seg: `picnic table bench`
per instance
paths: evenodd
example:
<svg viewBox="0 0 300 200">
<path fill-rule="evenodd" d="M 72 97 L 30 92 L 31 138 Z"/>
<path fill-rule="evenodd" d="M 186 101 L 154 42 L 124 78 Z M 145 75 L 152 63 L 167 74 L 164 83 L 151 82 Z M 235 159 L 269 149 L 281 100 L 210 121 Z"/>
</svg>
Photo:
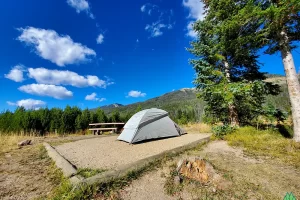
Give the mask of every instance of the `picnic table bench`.
<svg viewBox="0 0 300 200">
<path fill-rule="evenodd" d="M 98 135 L 102 134 L 102 131 L 107 131 L 111 130 L 114 134 L 115 133 L 121 130 L 123 127 L 125 123 L 119 122 L 115 122 L 117 123 L 94 123 L 88 125 L 90 126 L 89 130 L 94 132 L 93 133 L 95 136 L 97 132 Z M 96 127 L 98 126 L 107 126 L 105 127 Z M 110 125 L 114 127 L 106 127 Z"/>
</svg>

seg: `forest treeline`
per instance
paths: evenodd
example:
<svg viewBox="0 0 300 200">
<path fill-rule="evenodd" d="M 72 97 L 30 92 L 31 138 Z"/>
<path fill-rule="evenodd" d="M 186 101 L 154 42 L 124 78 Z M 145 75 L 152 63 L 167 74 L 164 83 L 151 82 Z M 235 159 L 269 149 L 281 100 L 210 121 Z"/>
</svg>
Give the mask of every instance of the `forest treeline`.
<svg viewBox="0 0 300 200">
<path fill-rule="evenodd" d="M 65 106 L 65 109 L 57 108 L 41 108 L 37 110 L 27 110 L 23 107 L 19 107 L 13 112 L 8 110 L 0 114 L 0 134 L 16 134 L 42 136 L 50 133 L 65 134 L 80 132 L 85 132 L 88 128 L 90 123 L 107 122 L 126 122 L 135 113 L 142 110 L 142 106 L 137 106 L 135 111 L 120 114 L 120 112 L 116 110 L 107 115 L 99 108 L 95 110 L 84 109 L 84 111 L 78 107 Z M 194 109 L 190 108 L 190 109 L 178 110 L 170 114 L 177 123 L 184 124 L 188 122 L 192 122 L 197 120 L 197 114 Z"/>
<path fill-rule="evenodd" d="M 47 109 L 49 108 L 43 108 L 36 110 L 27 110 L 23 107 L 18 107 L 14 112 L 8 111 L 8 110 L 0 114 L 0 134 L 18 134 L 42 136 L 48 133 L 52 133 L 65 134 L 79 132 L 84 131 L 89 127 L 89 123 L 106 122 L 117 122 L 124 121 L 126 116 L 122 116 L 117 112 L 113 112 L 110 116 L 106 116 L 104 112 L 100 109 L 93 111 L 86 109 L 82 110 L 76 106 L 74 107 L 66 106 L 65 109 L 55 108 Z"/>
</svg>

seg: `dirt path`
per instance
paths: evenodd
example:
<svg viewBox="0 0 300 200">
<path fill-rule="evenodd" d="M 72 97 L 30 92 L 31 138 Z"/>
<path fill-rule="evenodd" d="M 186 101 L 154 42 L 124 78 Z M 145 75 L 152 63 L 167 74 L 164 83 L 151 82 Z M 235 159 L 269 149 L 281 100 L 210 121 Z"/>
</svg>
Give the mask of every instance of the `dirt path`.
<svg viewBox="0 0 300 200">
<path fill-rule="evenodd" d="M 162 177 L 162 174 L 164 174 L 163 170 L 159 168 L 159 170 L 149 173 L 142 177 L 138 180 L 133 182 L 130 186 L 121 191 L 120 195 L 123 199 L 138 200 L 144 199 L 145 200 L 171 200 L 176 199 L 176 198 L 169 196 L 164 193 L 164 187 L 165 178 Z"/>
<path fill-rule="evenodd" d="M 51 167 L 52 162 L 40 148 L 41 147 L 37 145 L 33 145 L 19 149 L 13 150 L 0 156 L 0 199 L 5 200 L 12 200 L 33 199 L 37 198 L 44 197 L 51 191 L 54 186 L 53 177 L 49 173 L 49 167 Z"/>
<path fill-rule="evenodd" d="M 293 192 L 299 199 L 300 195 L 300 170 L 296 170 L 295 168 L 277 163 L 275 161 L 262 159 L 256 159 L 245 156 L 242 150 L 228 146 L 225 141 L 217 141 L 209 143 L 202 151 L 193 151 L 188 153 L 188 155 L 184 155 L 180 158 L 199 156 L 206 158 L 214 166 L 218 173 L 230 181 L 232 185 L 229 188 L 219 192 L 212 192 L 213 189 L 208 187 L 203 189 L 193 184 L 185 185 L 183 192 L 173 197 L 166 195 L 164 191 L 165 180 L 164 175 L 169 175 L 166 168 L 156 171 L 151 172 L 137 180 L 136 180 L 129 186 L 120 192 L 121 198 L 126 200 L 145 199 L 201 199 L 205 197 L 208 199 L 275 199 L 281 199 L 285 196 L 286 192 Z"/>
<path fill-rule="evenodd" d="M 14 138 L 11 142 L 10 140 L 6 143 L 2 143 L 0 151 L 0 200 L 23 200 L 40 198 L 41 199 L 46 199 L 46 196 L 50 193 L 53 188 L 59 184 L 61 180 L 57 169 L 50 158 L 48 157 L 47 153 L 42 144 L 45 141 L 55 145 L 84 139 L 89 139 L 103 137 L 107 137 L 109 136 L 87 135 L 83 136 L 77 135 L 79 136 L 57 137 L 26 137 Z M 19 149 L 17 146 L 18 142 L 25 139 L 33 139 L 33 144 Z"/>
</svg>

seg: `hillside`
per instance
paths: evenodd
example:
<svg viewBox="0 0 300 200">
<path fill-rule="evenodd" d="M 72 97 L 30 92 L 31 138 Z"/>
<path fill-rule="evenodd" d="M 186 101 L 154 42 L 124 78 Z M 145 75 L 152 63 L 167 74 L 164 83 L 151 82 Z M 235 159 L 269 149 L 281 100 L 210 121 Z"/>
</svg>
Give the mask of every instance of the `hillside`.
<svg viewBox="0 0 300 200">
<path fill-rule="evenodd" d="M 143 109 L 154 108 L 152 107 L 159 108 L 169 111 L 171 117 L 177 114 L 178 110 L 185 112 L 191 111 L 195 112 L 195 116 L 198 116 L 196 120 L 200 120 L 203 110 L 204 102 L 196 98 L 196 90 L 189 88 L 183 88 L 183 89 L 167 93 L 161 96 L 150 99 L 143 102 L 139 102 L 132 104 L 126 105 L 124 106 L 120 104 L 113 104 L 100 107 L 107 115 L 116 110 L 117 110 L 123 115 L 127 114 L 131 114 L 135 113 L 139 106 Z M 114 105 L 118 105 L 117 107 Z"/>
<path fill-rule="evenodd" d="M 108 115 L 114 111 L 119 111 L 123 115 L 129 114 L 130 115 L 136 112 L 139 106 L 143 109 L 154 108 L 152 107 L 164 109 L 169 112 L 171 117 L 178 118 L 178 114 L 180 114 L 183 112 L 189 112 L 189 115 L 192 111 L 193 120 L 201 121 L 204 107 L 204 102 L 196 97 L 197 91 L 192 88 L 184 88 L 179 90 L 170 92 L 165 94 L 161 96 L 150 99 L 143 102 L 139 102 L 127 105 L 117 104 L 117 103 L 99 107 Z M 285 77 L 277 75 L 269 75 L 267 81 L 271 82 L 281 85 L 281 93 L 276 96 L 267 96 L 266 103 L 273 104 L 275 107 L 285 111 L 289 111 L 290 107 L 288 96 L 288 92 L 285 80 Z"/>
</svg>

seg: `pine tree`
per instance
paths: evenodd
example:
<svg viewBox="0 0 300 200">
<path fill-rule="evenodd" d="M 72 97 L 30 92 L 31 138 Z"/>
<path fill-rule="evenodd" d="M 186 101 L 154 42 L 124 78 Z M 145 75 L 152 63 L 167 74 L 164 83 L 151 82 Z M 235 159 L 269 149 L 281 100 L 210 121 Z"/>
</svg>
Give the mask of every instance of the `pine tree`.
<svg viewBox="0 0 300 200">
<path fill-rule="evenodd" d="M 59 108 L 52 108 L 50 111 L 51 120 L 50 123 L 50 132 L 57 133 L 61 131 L 61 127 L 62 127 L 61 123 L 61 119 L 63 112 L 63 110 Z"/>
<path fill-rule="evenodd" d="M 104 123 L 108 121 L 107 117 L 104 112 L 104 111 L 99 108 L 96 110 L 97 122 L 102 123 Z"/>
<path fill-rule="evenodd" d="M 248 26 L 244 26 L 244 19 L 235 17 L 240 10 L 248 6 L 247 1 L 219 0 L 211 0 L 209 1 L 204 1 L 206 8 L 206 18 L 202 21 L 198 21 L 194 26 L 194 30 L 198 33 L 198 37 L 197 41 L 193 42 L 190 51 L 198 58 L 191 61 L 197 74 L 197 76 L 194 82 L 198 90 L 202 91 L 200 96 L 207 102 L 206 111 L 209 115 L 222 122 L 231 124 L 233 126 L 248 122 L 259 114 L 265 95 L 274 91 L 274 87 L 262 81 L 266 78 L 259 71 L 259 66 L 256 53 L 260 46 L 256 41 L 255 34 L 255 30 L 260 26 L 256 23 L 249 23 Z"/>
</svg>

